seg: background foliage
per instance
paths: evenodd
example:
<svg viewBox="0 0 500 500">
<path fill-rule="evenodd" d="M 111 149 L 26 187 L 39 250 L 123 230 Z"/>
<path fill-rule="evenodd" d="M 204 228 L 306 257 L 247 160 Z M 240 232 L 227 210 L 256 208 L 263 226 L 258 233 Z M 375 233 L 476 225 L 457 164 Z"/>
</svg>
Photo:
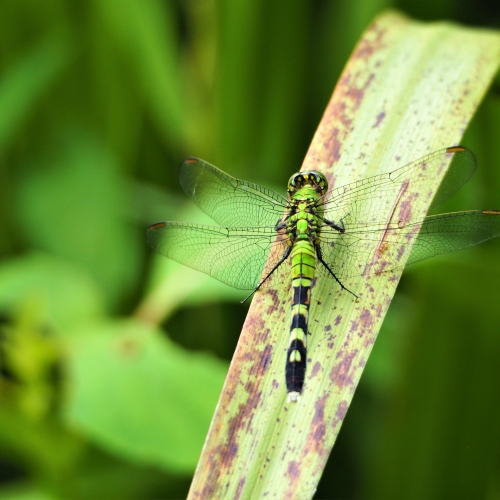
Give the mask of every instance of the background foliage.
<svg viewBox="0 0 500 500">
<path fill-rule="evenodd" d="M 241 294 L 150 253 L 145 244 L 144 231 L 149 223 L 167 219 L 204 221 L 185 200 L 178 185 L 177 168 L 184 156 L 199 156 L 238 177 L 279 188 L 298 169 L 342 68 L 361 32 L 378 12 L 392 5 L 421 20 L 453 19 L 467 24 L 498 26 L 500 14 L 477 2 L 453 0 L 422 2 L 378 0 L 268 2 L 263 0 L 219 1 L 90 0 L 86 2 L 6 0 L 0 4 L 0 323 L 0 498 L 183 498 L 186 493 L 247 308 L 238 304 Z M 406 272 L 363 377 L 317 493 L 317 498 L 500 498 L 500 427 L 498 285 L 500 281 L 499 240 L 464 252 L 419 264 Z M 493 86 L 462 143 L 477 153 L 480 169 L 470 184 L 441 210 L 500 208 L 500 103 L 498 87 Z"/>
</svg>

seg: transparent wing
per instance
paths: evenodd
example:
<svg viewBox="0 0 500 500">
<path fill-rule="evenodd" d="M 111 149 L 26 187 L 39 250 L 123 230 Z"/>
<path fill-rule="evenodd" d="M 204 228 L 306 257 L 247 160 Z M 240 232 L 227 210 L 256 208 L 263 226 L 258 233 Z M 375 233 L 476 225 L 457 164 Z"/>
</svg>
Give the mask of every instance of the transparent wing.
<svg viewBox="0 0 500 500">
<path fill-rule="evenodd" d="M 257 226 L 269 226 L 274 227 L 283 216 L 283 212 L 287 204 L 287 200 L 276 192 L 253 183 L 237 179 L 204 161 L 196 158 L 188 158 L 183 162 L 180 172 L 180 182 L 186 194 L 207 214 L 216 222 L 223 226 L 240 226 L 244 227 Z"/>
<path fill-rule="evenodd" d="M 427 217 L 404 224 L 393 223 L 379 226 L 359 224 L 351 226 L 350 231 L 342 234 L 328 228 L 322 228 L 321 248 L 325 262 L 330 266 L 340 280 L 361 275 L 376 274 L 402 267 L 409 251 L 408 265 L 430 257 L 470 247 L 496 237 L 500 236 L 500 211 L 491 210 L 469 211 L 435 215 Z M 322 275 L 329 275 L 322 265 L 318 265 L 318 272 Z M 416 237 L 418 232 L 418 236 L 410 252 L 409 244 Z"/>
<path fill-rule="evenodd" d="M 412 249 L 408 261 L 408 265 L 430 257 L 474 246 L 490 239 L 500 236 L 500 211 L 490 210 L 467 211 L 436 215 L 426 217 L 423 222 L 416 242 Z M 409 229 L 404 227 L 399 230 L 407 234 Z"/>
<path fill-rule="evenodd" d="M 422 196 L 427 196 L 424 186 L 431 179 L 442 175 L 444 169 L 452 162 L 448 171 L 433 199 L 433 205 L 437 205 L 450 197 L 463 185 L 468 181 L 475 171 L 476 163 L 474 155 L 464 147 L 458 146 L 440 150 L 419 159 L 391 172 L 371 177 L 334 189 L 325 195 L 324 210 L 324 215 L 326 219 L 339 223 L 343 223 L 348 233 L 352 225 L 357 223 L 372 224 L 384 223 L 389 221 L 395 209 L 397 209 L 400 221 L 413 219 L 423 214 L 413 213 L 411 201 Z M 405 203 L 399 203 L 404 196 Z"/>
<path fill-rule="evenodd" d="M 288 240 L 284 234 L 276 232 L 272 227 L 250 228 L 227 228 L 177 222 L 160 222 L 150 226 L 147 231 L 147 241 L 151 248 L 157 252 L 181 263 L 211 276 L 222 282 L 239 289 L 255 289 L 259 283 L 263 271 L 270 272 L 282 258 L 287 248 Z M 290 258 L 286 260 L 279 270 L 288 271 Z M 265 284 L 269 286 L 271 280 Z M 275 273 L 274 276 L 282 273 Z"/>
</svg>

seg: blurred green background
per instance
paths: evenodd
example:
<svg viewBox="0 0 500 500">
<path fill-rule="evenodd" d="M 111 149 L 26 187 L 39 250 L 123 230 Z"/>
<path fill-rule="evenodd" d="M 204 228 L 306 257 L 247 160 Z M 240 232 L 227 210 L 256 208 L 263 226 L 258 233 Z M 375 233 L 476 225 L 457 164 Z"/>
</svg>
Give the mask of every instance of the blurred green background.
<svg viewBox="0 0 500 500">
<path fill-rule="evenodd" d="M 491 3 L 468 0 L 399 1 L 381 0 L 210 1 L 98 0 L 3 0 L 0 4 L 0 434 L 0 499 L 136 499 L 185 497 L 246 312 L 242 294 L 151 253 L 144 242 L 147 225 L 165 219 L 204 221 L 202 215 L 183 198 L 177 178 L 178 166 L 185 156 L 198 156 L 237 176 L 279 189 L 300 165 L 340 72 L 363 29 L 381 10 L 393 6 L 421 20 L 449 19 L 471 25 L 499 27 L 500 9 Z M 476 248 L 422 263 L 406 271 L 316 494 L 318 498 L 500 499 L 500 259 L 500 240 Z M 493 85 L 462 142 L 476 153 L 480 166 L 474 179 L 441 210 L 500 208 L 500 90 Z"/>
</svg>

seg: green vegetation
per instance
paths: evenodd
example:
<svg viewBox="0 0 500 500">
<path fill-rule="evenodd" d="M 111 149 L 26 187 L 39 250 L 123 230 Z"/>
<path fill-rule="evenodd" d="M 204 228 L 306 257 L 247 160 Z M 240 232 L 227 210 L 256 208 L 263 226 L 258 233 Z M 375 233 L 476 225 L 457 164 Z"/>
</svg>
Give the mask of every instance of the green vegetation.
<svg viewBox="0 0 500 500">
<path fill-rule="evenodd" d="M 206 221 L 180 193 L 177 167 L 185 156 L 200 156 L 235 176 L 279 188 L 301 164 L 340 72 L 361 32 L 381 9 L 393 5 L 425 20 L 444 18 L 478 24 L 496 20 L 468 3 L 435 0 L 430 11 L 409 2 L 301 1 L 284 4 L 261 1 L 121 1 L 7 0 L 0 5 L 0 253 L 0 474 L 2 499 L 91 498 L 182 498 L 186 495 L 246 313 L 241 293 L 150 253 L 145 242 L 145 227 L 158 220 Z M 497 498 L 500 494 L 498 419 L 500 414 L 498 298 L 500 242 L 496 241 L 458 254 L 434 259 L 405 272 L 320 484 L 317 498 Z M 500 129 L 500 99 L 493 85 L 462 142 L 478 156 L 479 170 L 472 182 L 438 211 L 500 207 L 500 148 L 496 139 Z"/>
</svg>

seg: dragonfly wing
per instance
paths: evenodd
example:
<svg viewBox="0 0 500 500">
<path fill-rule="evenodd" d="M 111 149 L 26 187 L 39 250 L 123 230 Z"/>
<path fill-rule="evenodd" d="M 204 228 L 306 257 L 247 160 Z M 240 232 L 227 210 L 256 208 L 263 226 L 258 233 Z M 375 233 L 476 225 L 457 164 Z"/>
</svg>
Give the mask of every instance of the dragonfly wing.
<svg viewBox="0 0 500 500">
<path fill-rule="evenodd" d="M 432 200 L 431 207 L 439 205 L 448 199 L 460 189 L 472 176 L 476 169 L 476 159 L 472 152 L 463 147 L 458 146 L 456 147 L 446 148 L 442 154 L 447 155 L 450 151 L 454 151 L 451 159 L 451 163 L 447 171 L 445 176 Z"/>
<path fill-rule="evenodd" d="M 500 236 L 500 211 L 484 210 L 482 211 L 468 211 L 430 216 L 404 224 L 392 223 L 388 225 L 353 225 L 350 231 L 342 234 L 331 230 L 322 231 L 321 246 L 324 259 L 339 279 L 380 273 L 400 268 L 407 264 L 411 264 L 434 256 L 467 248 L 496 237 Z M 327 271 L 320 266 L 320 274 L 328 275 Z M 410 243 L 416 238 L 412 248 L 410 248 Z"/>
<path fill-rule="evenodd" d="M 269 226 L 274 227 L 281 218 L 288 201 L 276 192 L 253 183 L 237 179 L 204 161 L 196 158 L 188 158 L 183 162 L 180 172 L 180 182 L 186 194 L 207 214 L 216 222 L 222 226 L 239 226 L 243 227 L 256 226 Z"/>
<path fill-rule="evenodd" d="M 408 264 L 441 254 L 463 249 L 476 245 L 500 235 L 500 211 L 488 210 L 480 211 L 467 211 L 428 216 L 423 220 L 418 237 L 412 249 L 408 260 Z M 411 228 L 402 227 L 400 230 L 402 234 L 408 233 Z"/>
<path fill-rule="evenodd" d="M 402 197 L 410 201 L 426 194 L 424 186 L 431 179 L 440 176 L 451 161 L 451 165 L 440 187 L 433 198 L 433 205 L 437 205 L 450 197 L 464 184 L 469 180 L 475 170 L 476 162 L 473 154 L 465 148 L 458 146 L 443 149 L 428 155 L 391 172 L 371 177 L 334 189 L 325 195 L 324 210 L 325 218 L 344 225 L 348 232 L 350 224 L 362 223 L 367 224 L 387 223 L 395 215 L 401 220 L 410 220 L 419 215 L 411 212 L 412 206 L 407 203 L 399 203 Z"/>
<path fill-rule="evenodd" d="M 264 268 L 271 270 L 282 257 L 287 247 L 287 240 L 284 235 L 277 234 L 274 228 L 226 228 L 178 222 L 159 222 L 149 227 L 147 231 L 147 241 L 151 248 L 157 252 L 181 263 L 211 276 L 222 282 L 239 289 L 249 290 L 255 288 L 259 283 Z"/>
</svg>

